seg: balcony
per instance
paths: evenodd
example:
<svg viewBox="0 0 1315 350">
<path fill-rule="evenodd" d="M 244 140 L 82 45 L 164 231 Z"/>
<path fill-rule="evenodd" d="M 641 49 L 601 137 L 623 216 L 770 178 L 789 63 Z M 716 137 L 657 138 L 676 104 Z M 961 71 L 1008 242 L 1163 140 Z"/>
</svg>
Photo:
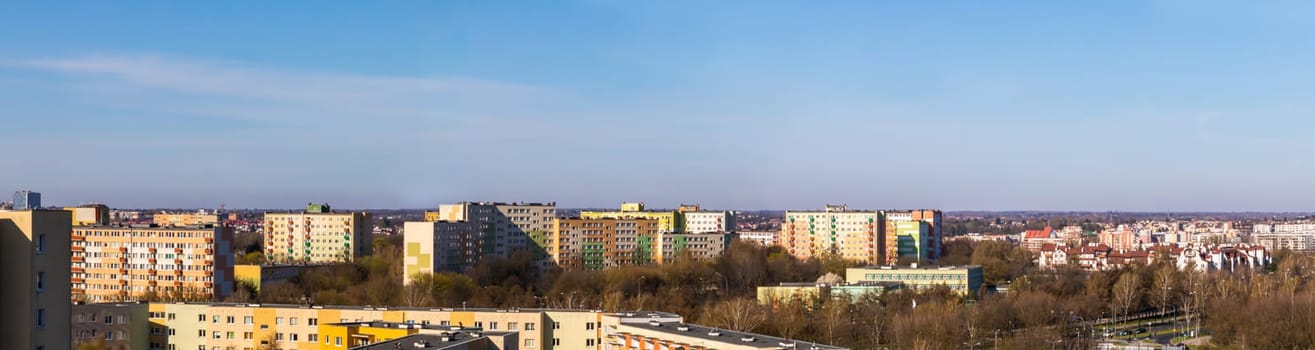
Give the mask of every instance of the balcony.
<svg viewBox="0 0 1315 350">
<path fill-rule="evenodd" d="M 71 270 L 72 273 L 85 273 L 85 272 L 84 268 L 80 267 L 72 267 Z"/>
<path fill-rule="evenodd" d="M 212 255 L 213 254 L 213 250 L 208 248 L 204 250 L 204 254 L 208 255 Z"/>
<path fill-rule="evenodd" d="M 130 272 L 126 269 L 122 269 L 122 268 L 118 270 L 118 271 L 120 275 L 126 275 Z"/>
<path fill-rule="evenodd" d="M 208 237 L 204 239 L 205 243 L 210 244 L 212 244 L 214 240 L 215 239 L 211 238 Z"/>
<path fill-rule="evenodd" d="M 85 236 L 77 235 L 71 235 L 70 237 L 72 242 L 73 241 L 76 242 L 85 241 Z"/>
<path fill-rule="evenodd" d="M 151 286 L 155 286 L 157 285 L 157 281 L 155 280 L 151 280 L 147 283 Z"/>
<path fill-rule="evenodd" d="M 74 277 L 69 281 L 73 284 L 81 284 L 85 283 L 85 279 L 81 278 Z"/>
<path fill-rule="evenodd" d="M 157 275 L 158 271 L 155 269 L 149 269 L 148 272 L 149 275 Z"/>
<path fill-rule="evenodd" d="M 118 251 L 121 253 L 126 253 L 128 252 L 128 248 L 126 247 L 119 247 Z"/>
<path fill-rule="evenodd" d="M 174 274 L 177 276 L 179 276 L 183 275 L 183 271 L 181 270 L 174 270 Z"/>
<path fill-rule="evenodd" d="M 183 253 L 183 249 L 181 248 L 175 248 L 175 254 L 181 254 Z"/>
<path fill-rule="evenodd" d="M 81 246 L 77 246 L 75 245 L 76 246 L 71 246 L 71 251 L 74 252 L 84 252 L 85 250 L 85 248 Z"/>
<path fill-rule="evenodd" d="M 119 280 L 119 284 L 122 285 L 128 285 L 129 282 L 126 280 Z M 126 294 L 126 291 L 125 292 Z"/>
<path fill-rule="evenodd" d="M 85 261 L 85 260 L 83 257 L 79 256 L 73 256 L 72 258 L 71 256 L 71 261 L 77 263 L 81 263 Z"/>
<path fill-rule="evenodd" d="M 213 271 L 205 271 L 205 275 L 207 276 L 211 276 L 213 275 Z"/>
<path fill-rule="evenodd" d="M 156 254 L 157 252 L 157 248 L 151 247 L 153 248 L 149 248 L 149 253 L 152 254 Z"/>
</svg>

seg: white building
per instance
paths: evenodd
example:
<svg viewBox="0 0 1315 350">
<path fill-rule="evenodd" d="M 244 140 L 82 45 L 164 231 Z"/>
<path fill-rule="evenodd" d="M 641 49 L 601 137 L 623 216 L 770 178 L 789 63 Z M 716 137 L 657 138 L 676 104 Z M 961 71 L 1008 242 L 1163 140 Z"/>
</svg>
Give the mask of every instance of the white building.
<svg viewBox="0 0 1315 350">
<path fill-rule="evenodd" d="M 734 232 L 736 229 L 734 212 L 728 211 L 691 211 L 683 213 L 685 221 L 685 233 L 691 233 Z"/>
<path fill-rule="evenodd" d="M 769 247 L 777 244 L 777 237 L 780 232 L 772 231 L 742 231 L 736 233 L 739 239 L 756 243 L 760 245 Z"/>
<path fill-rule="evenodd" d="M 332 212 L 328 205 L 308 205 L 307 210 L 302 212 L 264 213 L 265 254 L 271 262 L 298 263 L 316 263 L 351 262 L 356 258 L 370 255 L 372 251 L 371 235 L 373 223 L 371 214 L 363 212 Z"/>
</svg>

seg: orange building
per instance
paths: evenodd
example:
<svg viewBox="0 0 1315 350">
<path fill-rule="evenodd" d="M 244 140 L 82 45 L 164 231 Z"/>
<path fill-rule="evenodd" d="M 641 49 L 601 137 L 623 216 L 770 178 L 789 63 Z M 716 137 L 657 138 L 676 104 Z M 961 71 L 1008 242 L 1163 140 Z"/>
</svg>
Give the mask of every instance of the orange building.
<svg viewBox="0 0 1315 350">
<path fill-rule="evenodd" d="M 571 218 L 558 219 L 558 225 L 553 234 L 552 244 L 549 251 L 558 265 L 565 269 L 588 269 L 595 270 L 626 265 L 640 265 L 655 262 L 654 257 L 660 254 L 661 245 L 660 230 L 660 223 L 659 219 Z"/>
<path fill-rule="evenodd" d="M 179 301 L 195 301 L 221 299 L 233 290 L 232 232 L 229 228 L 210 225 L 193 227 L 164 227 L 135 225 L 131 226 L 92 226 L 72 227 L 72 297 L 75 301 L 106 302 L 149 299 Z"/>
</svg>

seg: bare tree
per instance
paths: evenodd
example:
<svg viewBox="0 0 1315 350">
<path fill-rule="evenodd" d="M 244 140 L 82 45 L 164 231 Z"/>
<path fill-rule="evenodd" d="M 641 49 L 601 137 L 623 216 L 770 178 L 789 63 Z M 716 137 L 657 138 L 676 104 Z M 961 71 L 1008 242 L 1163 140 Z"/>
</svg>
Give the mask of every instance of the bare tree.
<svg viewBox="0 0 1315 350">
<path fill-rule="evenodd" d="M 1118 314 L 1126 317 L 1132 308 L 1140 301 L 1142 290 L 1142 286 L 1141 277 L 1136 273 L 1132 271 L 1128 271 L 1121 274 L 1118 280 L 1113 287 L 1113 300 Z"/>
<path fill-rule="evenodd" d="M 736 298 L 719 302 L 710 306 L 705 312 L 705 322 L 713 326 L 744 332 L 750 332 L 761 326 L 766 320 L 766 314 L 763 306 L 759 305 L 756 301 L 748 298 Z"/>
<path fill-rule="evenodd" d="M 1151 293 L 1157 309 L 1165 311 L 1175 305 L 1173 300 L 1177 295 L 1179 289 L 1177 271 L 1172 265 L 1165 264 L 1156 270 L 1153 276 L 1153 285 Z"/>
</svg>

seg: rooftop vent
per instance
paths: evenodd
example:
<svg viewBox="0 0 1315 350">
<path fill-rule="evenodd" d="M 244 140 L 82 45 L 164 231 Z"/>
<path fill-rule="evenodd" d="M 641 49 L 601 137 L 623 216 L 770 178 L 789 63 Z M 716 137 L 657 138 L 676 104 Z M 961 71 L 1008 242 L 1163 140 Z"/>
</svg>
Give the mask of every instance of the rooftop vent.
<svg viewBox="0 0 1315 350">
<path fill-rule="evenodd" d="M 780 346 L 783 348 L 794 348 L 796 347 L 796 343 L 790 342 L 780 342 L 779 345 Z"/>
<path fill-rule="evenodd" d="M 419 348 L 426 348 L 430 345 L 429 344 L 426 340 L 421 340 L 414 343 L 413 344 L 414 347 Z"/>
<path fill-rule="evenodd" d="M 717 337 L 721 335 L 721 332 L 719 331 L 713 330 L 708 333 L 709 336 Z"/>
<path fill-rule="evenodd" d="M 689 331 L 690 329 L 690 327 L 686 325 L 681 325 L 677 327 L 678 332 L 679 331 Z"/>
<path fill-rule="evenodd" d="M 649 325 L 652 326 L 660 326 L 660 322 L 656 320 L 651 320 L 650 322 L 649 320 Z"/>
<path fill-rule="evenodd" d="M 744 342 L 753 342 L 757 339 L 755 337 L 749 336 L 744 336 L 746 337 L 741 337 L 740 340 Z"/>
</svg>

